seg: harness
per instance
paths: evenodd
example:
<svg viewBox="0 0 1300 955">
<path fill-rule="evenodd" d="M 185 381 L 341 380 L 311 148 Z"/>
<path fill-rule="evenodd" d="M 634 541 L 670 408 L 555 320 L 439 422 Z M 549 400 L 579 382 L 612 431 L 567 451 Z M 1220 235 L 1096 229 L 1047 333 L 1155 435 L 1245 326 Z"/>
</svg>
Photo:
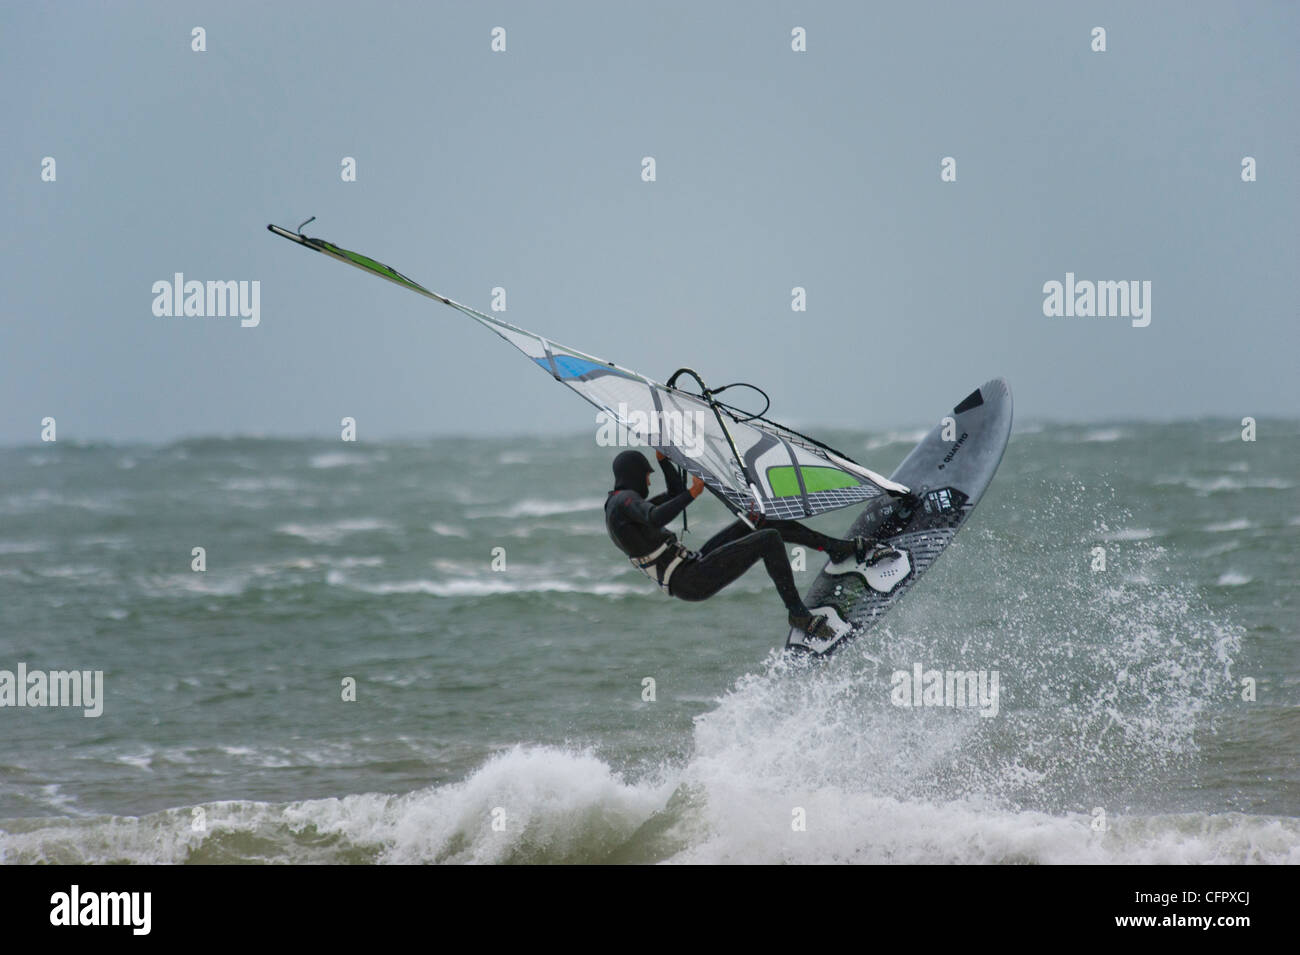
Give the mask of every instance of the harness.
<svg viewBox="0 0 1300 955">
<path fill-rule="evenodd" d="M 640 557 L 629 557 L 630 563 L 654 582 L 666 594 L 670 594 L 670 580 L 677 567 L 685 561 L 697 558 L 698 554 L 687 549 L 674 539 L 666 541 L 651 553 Z"/>
</svg>

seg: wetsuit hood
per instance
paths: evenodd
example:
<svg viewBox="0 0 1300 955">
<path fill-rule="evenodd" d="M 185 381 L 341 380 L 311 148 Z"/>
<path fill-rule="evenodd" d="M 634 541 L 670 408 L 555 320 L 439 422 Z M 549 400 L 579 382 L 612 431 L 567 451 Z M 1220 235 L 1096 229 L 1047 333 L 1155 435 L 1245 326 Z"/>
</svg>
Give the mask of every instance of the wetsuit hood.
<svg viewBox="0 0 1300 955">
<path fill-rule="evenodd" d="M 646 477 L 653 469 L 646 457 L 640 451 L 626 450 L 617 455 L 612 463 L 615 480 L 614 490 L 630 490 L 645 498 L 648 491 L 648 481 Z"/>
</svg>

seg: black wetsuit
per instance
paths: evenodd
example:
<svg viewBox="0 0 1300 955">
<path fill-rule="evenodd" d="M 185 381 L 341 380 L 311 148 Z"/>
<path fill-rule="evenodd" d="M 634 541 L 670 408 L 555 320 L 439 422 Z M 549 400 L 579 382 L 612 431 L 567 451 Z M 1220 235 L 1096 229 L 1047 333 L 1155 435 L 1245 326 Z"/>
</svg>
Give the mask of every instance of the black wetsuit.
<svg viewBox="0 0 1300 955">
<path fill-rule="evenodd" d="M 685 509 L 693 499 L 676 468 L 665 458 L 661 464 L 668 490 L 648 500 L 645 495 L 648 462 L 637 452 L 637 459 L 625 456 L 626 452 L 617 459 L 629 469 L 620 475 L 616 474 L 616 488 L 606 497 L 605 510 L 607 528 L 616 545 L 630 558 L 643 557 L 665 544 L 676 544 L 676 535 L 665 529 L 666 525 Z"/>
<path fill-rule="evenodd" d="M 626 451 L 615 460 L 616 486 L 608 495 L 605 506 L 607 528 L 616 545 L 644 571 L 671 595 L 690 602 L 709 598 L 741 576 L 761 559 L 789 613 L 800 615 L 808 613 L 797 590 L 783 541 L 839 553 L 852 552 L 853 544 L 823 535 L 792 521 L 765 520 L 755 529 L 739 519 L 710 538 L 698 552 L 687 551 L 665 526 L 693 500 L 676 467 L 665 458 L 660 463 L 669 490 L 648 500 L 645 495 L 648 462 L 638 452 L 639 462 Z"/>
</svg>

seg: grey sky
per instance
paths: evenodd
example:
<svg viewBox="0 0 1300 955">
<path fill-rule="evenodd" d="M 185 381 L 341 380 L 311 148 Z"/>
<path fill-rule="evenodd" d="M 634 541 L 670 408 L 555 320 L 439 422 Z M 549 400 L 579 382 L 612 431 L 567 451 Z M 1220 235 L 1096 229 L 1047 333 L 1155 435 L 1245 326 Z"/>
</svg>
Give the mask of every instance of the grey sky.
<svg viewBox="0 0 1300 955">
<path fill-rule="evenodd" d="M 494 285 L 508 290 L 508 320 L 661 379 L 687 363 L 718 383 L 741 379 L 766 386 L 777 418 L 805 425 L 884 427 L 923 425 L 992 375 L 1011 379 L 1020 420 L 1289 415 L 1300 409 L 1295 271 L 1300 258 L 1297 181 L 1300 8 L 1291 3 L 1044 4 L 665 3 L 4 4 L 0 11 L 4 271 L 0 331 L 0 443 L 34 443 L 42 416 L 56 416 L 61 439 L 162 441 L 194 434 L 337 434 L 341 416 L 356 416 L 361 435 L 594 430 L 594 413 L 503 342 L 454 312 L 278 239 L 264 229 L 318 216 L 307 232 L 364 252 L 459 300 L 486 310 Z M 1152 281 L 1152 324 L 1134 329 L 1126 319 L 1044 317 L 1042 285 L 1070 270 L 1081 279 Z M 241 329 L 238 318 L 155 318 L 151 285 L 178 272 L 188 279 L 261 281 L 261 326 Z M 808 289 L 808 312 L 790 311 L 791 287 Z M 1257 158 L 1258 182 L 1241 182 L 1241 157 Z M 942 157 L 956 157 L 957 182 L 939 182 Z M 342 157 L 357 158 L 358 182 L 340 181 Z M 1106 27 L 1108 52 L 1090 51 L 1092 27 Z M 794 26 L 807 28 L 808 53 L 790 51 Z M 206 28 L 207 53 L 190 51 L 192 27 Z M 641 182 L 641 157 L 656 158 L 657 182 Z M 494 26 L 506 28 L 507 52 L 489 50 Z M 57 182 L 41 182 L 43 156 L 56 158 Z"/>
</svg>

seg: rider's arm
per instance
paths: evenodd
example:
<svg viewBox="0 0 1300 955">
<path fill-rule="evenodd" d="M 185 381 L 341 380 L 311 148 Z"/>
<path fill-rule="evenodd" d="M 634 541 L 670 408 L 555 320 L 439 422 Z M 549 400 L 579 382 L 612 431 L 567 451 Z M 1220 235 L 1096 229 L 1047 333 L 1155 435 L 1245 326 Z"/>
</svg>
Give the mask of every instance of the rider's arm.
<svg viewBox="0 0 1300 955">
<path fill-rule="evenodd" d="M 665 478 L 667 493 L 671 498 L 687 489 L 680 470 L 672 461 L 660 452 L 656 452 L 660 466 Z"/>
<path fill-rule="evenodd" d="M 705 486 L 702 480 L 696 476 L 693 480 L 691 487 L 680 492 L 667 501 L 654 506 L 649 501 L 643 502 L 647 505 L 646 520 L 655 527 L 663 527 L 684 510 L 686 506 L 702 492 Z"/>
<path fill-rule="evenodd" d="M 656 505 L 651 502 L 647 501 L 648 508 L 646 514 L 647 521 L 654 527 L 662 527 L 668 524 L 694 500 L 694 496 L 689 490 L 685 490 L 665 501 Z"/>
<path fill-rule="evenodd" d="M 678 468 L 665 456 L 661 452 L 655 451 L 665 478 L 667 490 L 649 499 L 650 503 L 654 505 L 662 505 L 668 503 L 686 489 Z"/>
</svg>

